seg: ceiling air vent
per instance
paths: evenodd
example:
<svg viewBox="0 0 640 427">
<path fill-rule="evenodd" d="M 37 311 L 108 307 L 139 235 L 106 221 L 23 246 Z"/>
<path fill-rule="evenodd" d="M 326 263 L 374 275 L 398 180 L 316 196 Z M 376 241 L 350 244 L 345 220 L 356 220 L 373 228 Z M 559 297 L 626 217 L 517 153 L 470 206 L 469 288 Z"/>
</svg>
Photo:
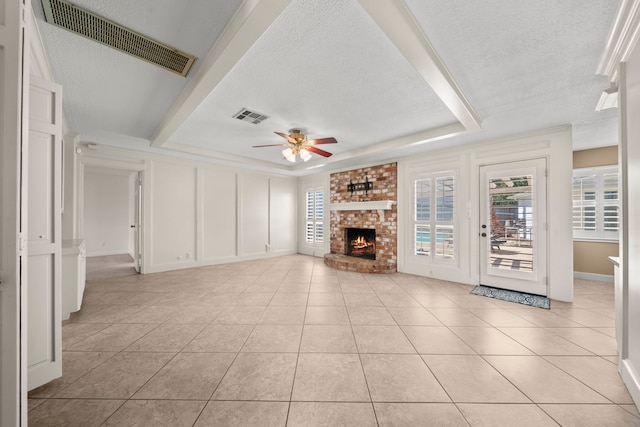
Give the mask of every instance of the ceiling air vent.
<svg viewBox="0 0 640 427">
<path fill-rule="evenodd" d="M 269 117 L 258 113 L 254 112 L 244 108 L 232 117 L 234 118 L 245 121 L 255 124 L 258 124 L 267 119 Z"/>
<path fill-rule="evenodd" d="M 58 26 L 151 63 L 185 77 L 195 60 L 195 56 L 184 53 L 172 47 L 156 41 L 133 31 L 93 13 L 62 0 L 42 0 L 45 17 L 48 23 Z"/>
</svg>

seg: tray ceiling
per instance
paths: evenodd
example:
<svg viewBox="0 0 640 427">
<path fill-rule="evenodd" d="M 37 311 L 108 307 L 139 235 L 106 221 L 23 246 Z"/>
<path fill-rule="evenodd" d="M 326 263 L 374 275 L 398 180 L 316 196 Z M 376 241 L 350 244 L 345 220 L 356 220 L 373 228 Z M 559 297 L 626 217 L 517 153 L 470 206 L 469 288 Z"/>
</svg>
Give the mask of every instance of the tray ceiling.
<svg viewBox="0 0 640 427">
<path fill-rule="evenodd" d="M 69 131 L 79 133 L 85 142 L 160 152 L 191 153 L 216 161 L 295 174 L 307 173 L 324 163 L 331 167 L 403 157 L 431 149 L 469 143 L 566 124 L 574 125 L 574 149 L 611 145 L 616 141 L 616 110 L 593 111 L 607 80 L 594 74 L 618 5 L 608 0 L 515 2 L 489 0 L 484 2 L 420 0 L 381 2 L 374 0 L 314 0 L 191 1 L 153 0 L 128 1 L 78 0 L 73 3 L 159 41 L 193 54 L 198 58 L 186 79 L 44 22 L 40 0 L 33 0 L 33 6 L 54 79 L 64 87 L 63 105 Z M 277 148 L 254 149 L 250 146 L 283 142 L 273 131 L 287 132 L 291 128 L 302 128 L 310 138 L 333 136 L 340 142 L 331 146 L 334 156 L 328 159 L 315 156 L 307 163 L 289 164 Z M 243 107 L 270 117 L 257 125 L 232 118 Z"/>
</svg>

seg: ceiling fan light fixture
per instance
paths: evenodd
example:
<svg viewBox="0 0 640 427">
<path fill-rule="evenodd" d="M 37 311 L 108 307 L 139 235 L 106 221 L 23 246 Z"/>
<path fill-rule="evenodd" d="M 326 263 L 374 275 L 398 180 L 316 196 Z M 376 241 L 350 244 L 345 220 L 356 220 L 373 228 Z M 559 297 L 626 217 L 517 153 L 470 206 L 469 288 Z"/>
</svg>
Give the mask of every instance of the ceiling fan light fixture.
<svg viewBox="0 0 640 427">
<path fill-rule="evenodd" d="M 312 158 L 312 153 L 325 157 L 329 157 L 333 154 L 329 152 L 316 147 L 314 145 L 327 144 L 334 144 L 338 142 L 334 137 L 330 137 L 308 140 L 306 136 L 298 129 L 292 129 L 289 135 L 279 132 L 273 132 L 288 141 L 286 143 L 276 144 L 254 145 L 253 148 L 274 147 L 288 147 L 282 150 L 282 154 L 285 159 L 292 163 L 296 163 L 296 155 L 300 155 L 301 159 L 306 162 Z"/>
<path fill-rule="evenodd" d="M 292 149 L 291 148 L 287 148 L 282 151 L 283 156 L 290 162 L 295 163 L 295 155 Z"/>
<path fill-rule="evenodd" d="M 301 149 L 300 152 L 300 158 L 305 162 L 309 160 L 312 157 L 310 152 L 309 151 L 305 149 Z"/>
</svg>

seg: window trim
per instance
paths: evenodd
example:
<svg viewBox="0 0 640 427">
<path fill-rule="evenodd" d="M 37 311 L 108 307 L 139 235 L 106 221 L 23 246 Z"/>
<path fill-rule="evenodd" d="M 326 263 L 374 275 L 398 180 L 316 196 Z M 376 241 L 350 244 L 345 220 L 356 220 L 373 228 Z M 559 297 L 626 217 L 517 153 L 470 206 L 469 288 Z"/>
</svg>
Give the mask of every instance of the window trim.
<svg viewBox="0 0 640 427">
<path fill-rule="evenodd" d="M 306 245 L 319 246 L 324 245 L 326 241 L 325 212 L 325 189 L 322 187 L 314 187 L 312 188 L 305 189 L 304 204 L 305 202 L 304 211 L 304 226 L 305 230 L 304 234 L 305 238 L 304 241 Z M 314 206 L 313 211 L 313 218 L 309 220 L 309 194 L 313 192 L 313 200 Z M 322 217 L 318 218 L 317 216 L 318 210 L 316 209 L 318 192 L 322 197 L 322 206 L 321 211 Z M 322 224 L 322 234 L 320 242 L 317 239 L 317 225 Z M 312 227 L 313 231 L 312 236 L 312 240 L 309 240 L 308 235 L 308 229 L 309 223 L 312 223 Z"/>
<path fill-rule="evenodd" d="M 459 194 L 459 178 L 457 170 L 453 169 L 448 170 L 418 173 L 411 175 L 411 188 L 410 192 L 411 202 L 411 221 L 410 254 L 412 258 L 422 263 L 429 264 L 447 266 L 457 266 L 459 257 L 459 228 L 457 211 Z M 431 243 L 429 255 L 418 255 L 416 252 L 416 227 L 420 225 L 427 225 L 434 230 L 443 226 L 453 228 L 453 254 L 452 258 L 440 257 L 436 256 L 437 250 L 436 245 Z M 438 221 L 436 211 L 437 188 L 436 185 L 437 179 L 446 177 L 453 177 L 454 184 L 453 193 L 452 221 Z M 427 180 L 431 180 L 430 199 L 430 209 L 429 220 L 418 220 L 416 206 L 416 181 Z"/>
<path fill-rule="evenodd" d="M 620 170 L 618 165 L 604 165 L 602 166 L 580 168 L 574 168 L 572 174 L 572 216 L 574 203 L 573 196 L 573 180 L 576 176 L 595 175 L 596 186 L 595 197 L 596 219 L 596 230 L 576 230 L 572 228 L 573 241 L 598 242 L 605 242 L 614 243 L 619 242 L 620 234 L 622 207 L 620 185 Z M 617 231 L 608 231 L 604 230 L 604 212 L 605 200 L 604 196 L 605 192 L 603 187 L 605 175 L 614 173 L 618 175 L 618 194 L 617 203 L 613 204 L 618 206 L 618 227 Z M 605 204 L 611 205 L 611 202 Z"/>
</svg>

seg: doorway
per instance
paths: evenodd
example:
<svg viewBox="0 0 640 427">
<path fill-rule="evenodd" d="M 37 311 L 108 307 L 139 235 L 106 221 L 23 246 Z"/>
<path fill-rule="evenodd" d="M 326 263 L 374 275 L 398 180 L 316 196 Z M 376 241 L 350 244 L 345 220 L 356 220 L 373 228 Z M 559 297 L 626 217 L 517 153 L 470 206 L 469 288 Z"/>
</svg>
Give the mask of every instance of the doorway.
<svg viewBox="0 0 640 427">
<path fill-rule="evenodd" d="M 540 295 L 548 296 L 547 275 L 547 198 L 546 158 L 496 164 L 480 166 L 480 283 L 489 286 Z"/>
<path fill-rule="evenodd" d="M 88 166 L 83 170 L 83 232 L 87 247 L 86 280 L 95 280 L 139 274 L 141 266 L 142 182 L 142 171 L 137 171 Z"/>
</svg>

